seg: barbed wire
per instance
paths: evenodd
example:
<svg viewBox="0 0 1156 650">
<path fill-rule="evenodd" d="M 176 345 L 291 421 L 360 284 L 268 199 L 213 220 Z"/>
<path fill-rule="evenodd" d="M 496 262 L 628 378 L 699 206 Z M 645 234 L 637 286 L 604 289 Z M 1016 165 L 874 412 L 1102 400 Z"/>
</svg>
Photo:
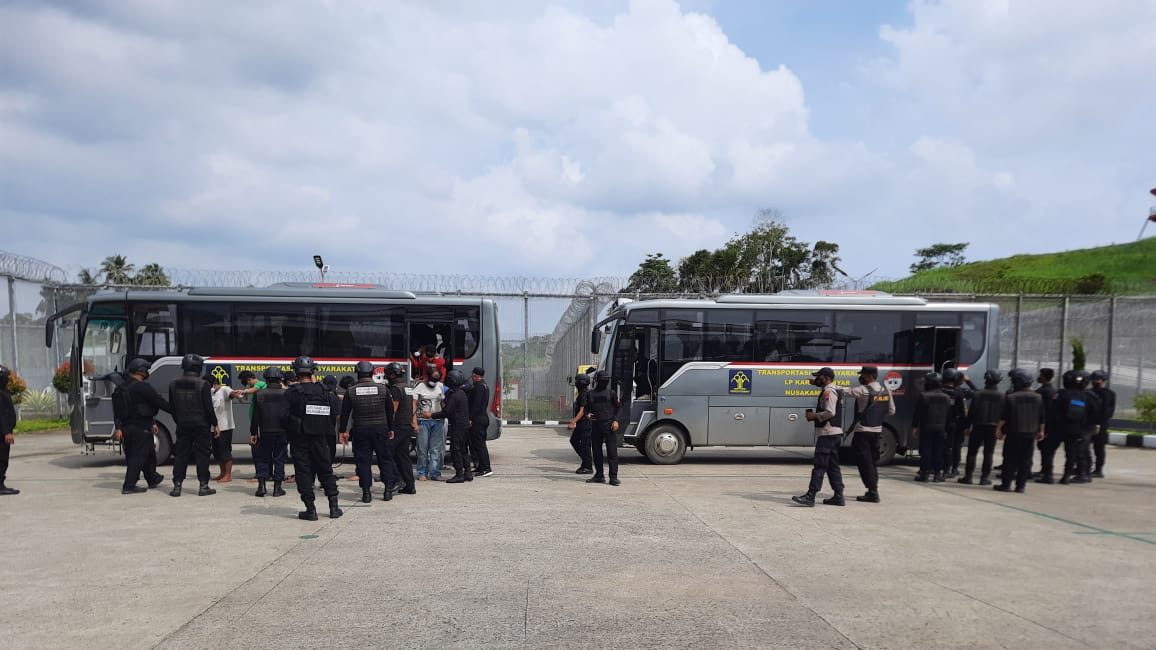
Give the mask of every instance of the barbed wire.
<svg viewBox="0 0 1156 650">
<path fill-rule="evenodd" d="M 67 275 L 64 269 L 38 259 L 5 251 L 0 249 L 0 276 L 8 276 L 17 279 L 35 282 L 45 282 L 62 283 L 67 281 Z"/>
</svg>

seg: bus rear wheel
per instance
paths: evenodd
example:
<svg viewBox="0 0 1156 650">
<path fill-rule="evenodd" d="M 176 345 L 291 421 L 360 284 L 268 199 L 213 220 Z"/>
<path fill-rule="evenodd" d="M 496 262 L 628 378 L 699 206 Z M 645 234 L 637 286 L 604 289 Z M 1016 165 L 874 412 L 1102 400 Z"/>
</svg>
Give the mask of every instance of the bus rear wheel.
<svg viewBox="0 0 1156 650">
<path fill-rule="evenodd" d="M 157 433 L 154 433 L 154 442 L 156 453 L 156 461 L 158 466 L 166 464 L 170 461 L 172 453 L 172 441 L 169 433 L 166 427 L 158 423 Z"/>
<path fill-rule="evenodd" d="M 648 432 L 641 450 L 652 463 L 662 465 L 671 465 L 679 463 L 684 458 L 687 448 L 686 439 L 682 431 L 673 425 L 659 425 Z"/>
<path fill-rule="evenodd" d="M 878 467 L 892 463 L 898 450 L 898 442 L 896 432 L 887 426 L 884 426 L 880 439 L 880 453 L 876 463 Z"/>
</svg>

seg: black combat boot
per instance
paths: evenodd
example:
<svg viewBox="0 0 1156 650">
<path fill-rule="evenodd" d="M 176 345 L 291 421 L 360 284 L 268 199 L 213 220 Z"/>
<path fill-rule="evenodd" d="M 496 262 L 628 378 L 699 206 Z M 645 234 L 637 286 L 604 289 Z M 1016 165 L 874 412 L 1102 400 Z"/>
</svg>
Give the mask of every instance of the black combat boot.
<svg viewBox="0 0 1156 650">
<path fill-rule="evenodd" d="M 959 478 L 957 482 L 963 484 L 969 485 L 973 484 L 972 474 L 966 472 L 963 477 Z"/>
<path fill-rule="evenodd" d="M 9 496 L 17 495 L 21 492 L 16 489 L 7 486 L 0 482 L 0 496 Z"/>
<path fill-rule="evenodd" d="M 1083 474 L 1079 474 L 1070 480 L 1070 484 L 1083 484 L 1090 483 L 1093 481 L 1088 476 Z"/>
<path fill-rule="evenodd" d="M 1035 483 L 1046 484 L 1054 484 L 1055 480 L 1051 474 L 1040 473 L 1039 477 L 1035 479 Z"/>
<path fill-rule="evenodd" d="M 467 469 L 464 474 L 464 480 L 468 482 L 472 482 L 473 479 L 474 481 L 474 474 L 471 470 Z"/>
<path fill-rule="evenodd" d="M 340 518 L 344 513 L 338 504 L 338 496 L 330 496 L 328 499 L 330 512 L 328 516 L 332 519 Z"/>
<path fill-rule="evenodd" d="M 210 487 L 207 482 L 202 482 L 199 486 L 198 492 L 198 496 L 207 496 L 211 495 L 216 494 L 216 490 Z"/>
<path fill-rule="evenodd" d="M 983 474 L 980 480 L 979 485 L 983 486 L 987 486 L 992 484 L 988 474 Z"/>
<path fill-rule="evenodd" d="M 306 511 L 298 513 L 299 519 L 310 521 L 318 521 L 318 515 L 313 501 L 309 501 L 305 503 Z"/>
<path fill-rule="evenodd" d="M 362 496 L 361 501 L 364 503 L 370 503 L 372 500 L 371 490 L 368 488 L 364 488 L 362 491 Z"/>
<path fill-rule="evenodd" d="M 182 482 L 178 481 L 174 481 L 172 490 L 169 493 L 171 497 L 177 497 L 181 496 L 182 490 Z"/>
<path fill-rule="evenodd" d="M 278 497 L 285 496 L 285 492 L 282 486 L 282 481 L 274 481 L 274 488 L 272 494 L 273 497 Z"/>
<path fill-rule="evenodd" d="M 945 481 L 944 474 L 941 470 L 940 472 L 935 472 L 933 477 L 932 482 L 937 483 L 941 483 Z"/>
<path fill-rule="evenodd" d="M 875 503 L 880 503 L 881 499 L 877 490 L 868 490 L 865 494 L 857 497 L 856 496 L 856 500 L 860 502 Z"/>
<path fill-rule="evenodd" d="M 605 483 L 605 479 L 603 475 L 596 474 L 584 482 L 588 483 Z"/>
<path fill-rule="evenodd" d="M 1010 492 L 1012 488 L 1009 483 L 1002 483 L 993 487 L 993 490 L 1003 492 Z"/>
<path fill-rule="evenodd" d="M 1071 476 L 1069 473 L 1065 472 L 1059 481 L 1058 480 L 1059 484 L 1066 485 L 1071 482 Z"/>
<path fill-rule="evenodd" d="M 845 501 L 844 497 L 842 493 L 836 493 L 831 497 L 823 500 L 822 503 L 826 505 L 841 506 L 845 506 Z"/>
<path fill-rule="evenodd" d="M 266 486 L 266 480 L 262 479 L 258 481 L 259 484 L 255 494 L 256 497 L 265 497 L 267 493 Z"/>
<path fill-rule="evenodd" d="M 383 492 L 383 501 L 391 501 L 395 493 L 395 486 L 386 486 Z"/>
<path fill-rule="evenodd" d="M 459 472 L 455 472 L 454 476 L 444 482 L 448 484 L 457 484 L 466 482 L 465 475 Z"/>
<path fill-rule="evenodd" d="M 920 471 L 915 475 L 914 481 L 917 482 L 925 483 L 929 481 L 928 472 Z"/>
<path fill-rule="evenodd" d="M 810 507 L 814 507 L 815 503 L 815 493 L 813 492 L 809 491 L 802 495 L 792 497 L 793 502 L 801 506 Z"/>
</svg>

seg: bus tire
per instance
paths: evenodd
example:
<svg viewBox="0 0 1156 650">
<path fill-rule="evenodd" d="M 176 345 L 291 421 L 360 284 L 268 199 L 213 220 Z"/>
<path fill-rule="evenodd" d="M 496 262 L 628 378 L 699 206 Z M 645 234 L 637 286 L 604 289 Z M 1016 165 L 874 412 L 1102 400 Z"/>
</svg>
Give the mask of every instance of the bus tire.
<svg viewBox="0 0 1156 650">
<path fill-rule="evenodd" d="M 652 463 L 660 465 L 671 465 L 679 463 L 684 458 L 687 448 L 686 437 L 683 431 L 674 425 L 663 424 L 655 427 L 648 432 L 643 442 L 641 451 Z"/>
<path fill-rule="evenodd" d="M 157 433 L 154 434 L 154 444 L 156 452 L 156 461 L 158 466 L 166 464 L 171 460 L 173 445 L 170 433 L 164 425 L 157 423 Z"/>
<path fill-rule="evenodd" d="M 876 464 L 878 466 L 884 466 L 892 463 L 898 450 L 898 438 L 896 432 L 888 426 L 884 425 L 883 430 L 880 436 L 880 454 Z"/>
</svg>

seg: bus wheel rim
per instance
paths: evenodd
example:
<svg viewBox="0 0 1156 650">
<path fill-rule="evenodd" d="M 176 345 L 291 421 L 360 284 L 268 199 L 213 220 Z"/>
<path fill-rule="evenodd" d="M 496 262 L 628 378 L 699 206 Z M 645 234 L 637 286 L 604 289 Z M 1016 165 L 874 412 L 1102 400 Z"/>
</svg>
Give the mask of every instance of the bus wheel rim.
<svg viewBox="0 0 1156 650">
<path fill-rule="evenodd" d="M 679 446 L 679 442 L 676 435 L 672 433 L 665 432 L 658 435 L 655 440 L 654 447 L 655 451 L 661 456 L 671 456 L 676 452 Z"/>
</svg>

